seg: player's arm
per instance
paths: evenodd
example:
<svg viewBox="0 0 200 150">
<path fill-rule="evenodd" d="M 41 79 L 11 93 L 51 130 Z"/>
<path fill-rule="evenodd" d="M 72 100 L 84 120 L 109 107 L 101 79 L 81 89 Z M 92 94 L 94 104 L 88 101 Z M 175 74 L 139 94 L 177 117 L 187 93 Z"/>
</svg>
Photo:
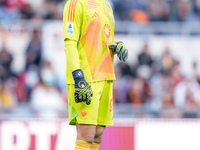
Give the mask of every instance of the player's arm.
<svg viewBox="0 0 200 150">
<path fill-rule="evenodd" d="M 77 44 L 79 39 L 82 21 L 82 6 L 80 2 L 76 0 L 69 0 L 66 5 L 63 12 L 63 35 L 65 43 L 65 49 L 67 60 L 68 67 L 72 73 L 74 80 L 75 86 L 75 94 L 74 92 L 76 102 L 85 102 L 89 105 L 91 102 L 91 98 L 93 95 L 91 87 L 85 80 L 84 75 L 80 67 L 79 54 L 78 55 Z"/>
<path fill-rule="evenodd" d="M 79 54 L 78 56 L 77 46 L 77 42 L 75 40 L 65 39 L 65 51 L 67 60 L 67 64 L 69 64 L 68 68 L 71 70 L 72 73 L 73 71 L 81 69 L 80 67 Z"/>
<path fill-rule="evenodd" d="M 79 57 L 77 49 L 77 43 L 76 41 L 67 39 L 66 41 L 65 39 L 65 51 L 67 55 L 67 59 L 68 63 L 67 64 L 69 65 L 69 69 L 71 70 L 74 80 L 75 84 L 75 94 L 74 92 L 75 98 L 75 102 L 77 103 L 82 102 L 86 102 L 86 103 L 88 106 L 91 102 L 91 98 L 93 95 L 93 93 L 91 87 L 86 81 L 84 77 L 84 75 L 80 67 Z"/>
<path fill-rule="evenodd" d="M 114 53 L 118 55 L 117 56 L 119 57 L 119 59 L 125 62 L 127 60 L 128 56 L 128 51 L 125 46 L 123 42 L 119 41 L 120 42 L 114 42 L 111 44 L 109 46 L 110 49 L 114 50 Z"/>
</svg>

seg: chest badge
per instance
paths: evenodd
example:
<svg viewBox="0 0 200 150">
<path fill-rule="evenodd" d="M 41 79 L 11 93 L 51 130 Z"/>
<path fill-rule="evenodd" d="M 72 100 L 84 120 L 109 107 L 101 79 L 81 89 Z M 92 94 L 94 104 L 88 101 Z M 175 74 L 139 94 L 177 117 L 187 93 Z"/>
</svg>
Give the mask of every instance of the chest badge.
<svg viewBox="0 0 200 150">
<path fill-rule="evenodd" d="M 107 37 L 105 38 L 110 38 L 111 33 L 111 29 L 109 25 L 107 24 L 105 24 L 103 29 L 104 33 L 104 35 Z"/>
</svg>

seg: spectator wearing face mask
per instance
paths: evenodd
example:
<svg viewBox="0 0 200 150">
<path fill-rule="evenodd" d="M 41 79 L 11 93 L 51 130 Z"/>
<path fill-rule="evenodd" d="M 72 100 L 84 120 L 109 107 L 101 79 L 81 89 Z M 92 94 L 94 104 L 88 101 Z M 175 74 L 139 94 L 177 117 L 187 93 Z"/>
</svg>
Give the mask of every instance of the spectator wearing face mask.
<svg viewBox="0 0 200 150">
<path fill-rule="evenodd" d="M 49 62 L 45 62 L 41 69 L 41 79 L 39 83 L 33 90 L 31 96 L 31 106 L 35 112 L 36 116 L 39 117 L 51 118 L 53 117 L 57 118 L 58 117 L 62 117 L 63 114 L 67 115 L 66 110 L 66 104 L 63 99 L 61 95 L 59 90 L 56 88 L 55 83 L 55 77 L 50 63 Z"/>
</svg>

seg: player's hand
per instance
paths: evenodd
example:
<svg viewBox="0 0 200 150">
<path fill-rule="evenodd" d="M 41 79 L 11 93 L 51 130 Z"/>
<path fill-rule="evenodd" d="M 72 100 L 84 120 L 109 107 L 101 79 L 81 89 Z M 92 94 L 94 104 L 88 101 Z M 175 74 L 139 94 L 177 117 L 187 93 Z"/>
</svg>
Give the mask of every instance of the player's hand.
<svg viewBox="0 0 200 150">
<path fill-rule="evenodd" d="M 75 83 L 75 92 L 74 94 L 75 98 L 75 102 L 77 103 L 82 102 L 86 102 L 87 105 L 90 105 L 91 103 L 91 98 L 93 95 L 92 89 L 91 87 L 85 80 L 82 70 L 78 69 L 80 70 L 77 70 L 72 73 Z"/>
<path fill-rule="evenodd" d="M 124 45 L 124 43 L 120 41 L 119 42 L 115 42 L 109 45 L 109 48 L 113 49 L 116 54 L 117 52 L 117 55 L 120 60 L 125 62 L 127 60 L 128 56 L 128 51 Z"/>
</svg>

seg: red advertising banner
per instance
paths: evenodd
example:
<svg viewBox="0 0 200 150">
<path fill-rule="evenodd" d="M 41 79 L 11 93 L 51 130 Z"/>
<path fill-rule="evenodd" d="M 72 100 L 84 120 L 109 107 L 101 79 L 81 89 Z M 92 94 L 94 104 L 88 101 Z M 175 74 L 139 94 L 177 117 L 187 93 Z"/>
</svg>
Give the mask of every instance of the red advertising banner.
<svg viewBox="0 0 200 150">
<path fill-rule="evenodd" d="M 116 126 L 112 127 L 107 127 L 104 133 L 102 142 L 99 149 L 102 150 L 135 150 L 134 147 L 134 127 L 132 126 L 128 127 L 124 126 Z"/>
</svg>

